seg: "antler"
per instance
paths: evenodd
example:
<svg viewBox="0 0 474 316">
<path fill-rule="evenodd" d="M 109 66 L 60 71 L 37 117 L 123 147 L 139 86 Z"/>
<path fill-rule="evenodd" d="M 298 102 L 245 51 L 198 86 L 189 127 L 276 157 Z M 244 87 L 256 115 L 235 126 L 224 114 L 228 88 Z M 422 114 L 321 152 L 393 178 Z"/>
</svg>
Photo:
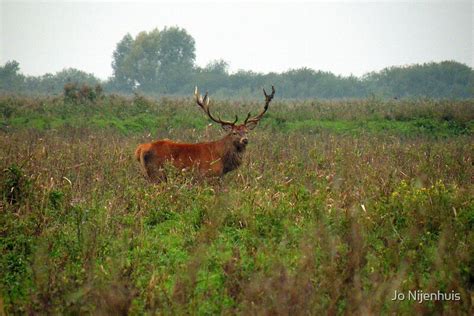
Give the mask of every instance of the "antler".
<svg viewBox="0 0 474 316">
<path fill-rule="evenodd" d="M 251 113 L 249 112 L 246 119 L 245 118 L 244 124 L 246 125 L 249 123 L 258 123 L 260 119 L 261 119 L 268 109 L 268 107 L 274 96 L 275 92 L 274 86 L 272 84 L 272 92 L 269 96 L 266 92 L 264 88 L 263 90 L 265 97 L 265 104 L 264 108 L 262 112 L 256 116 L 250 119 Z"/>
<path fill-rule="evenodd" d="M 228 125 L 233 126 L 238 120 L 237 114 L 234 122 L 226 121 L 222 120 L 219 116 L 217 119 L 211 115 L 209 108 L 209 103 L 210 99 L 208 96 L 208 92 L 205 93 L 204 97 L 201 96 L 198 90 L 197 86 L 196 85 L 194 95 L 196 99 L 197 104 L 199 105 L 208 116 L 211 120 L 222 125 Z"/>
</svg>

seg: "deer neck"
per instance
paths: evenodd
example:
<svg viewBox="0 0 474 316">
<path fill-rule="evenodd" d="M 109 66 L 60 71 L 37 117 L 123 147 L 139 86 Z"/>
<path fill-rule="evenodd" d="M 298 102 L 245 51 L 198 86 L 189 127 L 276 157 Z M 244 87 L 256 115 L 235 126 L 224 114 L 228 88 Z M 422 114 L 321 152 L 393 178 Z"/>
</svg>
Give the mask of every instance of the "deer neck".
<svg viewBox="0 0 474 316">
<path fill-rule="evenodd" d="M 220 144 L 223 151 L 222 150 L 223 172 L 224 174 L 231 171 L 237 169 L 241 165 L 243 156 L 245 152 L 245 147 L 238 147 L 233 143 L 231 135 L 227 135 L 219 141 L 222 143 Z"/>
</svg>

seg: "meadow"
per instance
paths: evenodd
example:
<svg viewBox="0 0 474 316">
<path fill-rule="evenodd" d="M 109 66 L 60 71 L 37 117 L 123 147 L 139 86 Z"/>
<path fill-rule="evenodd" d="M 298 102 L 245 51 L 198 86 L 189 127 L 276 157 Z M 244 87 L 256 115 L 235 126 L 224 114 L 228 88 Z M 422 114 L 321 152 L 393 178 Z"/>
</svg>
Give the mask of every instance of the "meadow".
<svg viewBox="0 0 474 316">
<path fill-rule="evenodd" d="M 137 95 L 130 97 L 110 95 L 91 100 L 74 100 L 62 97 L 0 96 L 0 313 L 13 314 L 182 315 L 242 314 L 246 315 L 393 314 L 472 314 L 474 294 L 474 203 L 473 198 L 474 104 L 472 100 L 383 100 L 375 98 L 360 100 L 279 100 L 277 95 L 261 123 L 249 136 L 248 150 L 242 166 L 218 182 L 195 179 L 192 174 L 169 168 L 167 182 L 152 185 L 142 175 L 132 153 L 138 144 L 161 138 L 193 142 L 216 139 L 224 133 L 209 122 L 190 98 L 163 98 L 156 100 Z M 213 100 L 216 111 L 229 118 L 236 114 L 243 118 L 247 112 L 257 113 L 264 102 L 236 100 Z M 459 293 L 461 300 L 392 301 L 395 292 Z"/>
</svg>

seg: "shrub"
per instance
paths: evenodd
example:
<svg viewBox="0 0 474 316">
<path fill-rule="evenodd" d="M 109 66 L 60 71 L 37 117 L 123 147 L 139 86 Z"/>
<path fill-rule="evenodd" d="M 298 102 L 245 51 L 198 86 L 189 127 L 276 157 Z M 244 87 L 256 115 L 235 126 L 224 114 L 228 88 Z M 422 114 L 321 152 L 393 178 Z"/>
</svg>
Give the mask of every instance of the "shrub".
<svg viewBox="0 0 474 316">
<path fill-rule="evenodd" d="M 86 84 L 78 85 L 78 83 L 68 83 L 64 85 L 64 98 L 65 102 L 82 103 L 86 102 L 90 102 L 94 103 L 100 98 L 101 98 L 103 93 L 103 89 L 98 83 L 94 88 Z"/>
<path fill-rule="evenodd" d="M 2 192 L 2 196 L 3 200 L 10 204 L 14 204 L 18 203 L 27 198 L 30 192 L 31 184 L 29 179 L 25 175 L 23 171 L 18 165 L 14 164 L 4 170 L 3 171 Z"/>
</svg>

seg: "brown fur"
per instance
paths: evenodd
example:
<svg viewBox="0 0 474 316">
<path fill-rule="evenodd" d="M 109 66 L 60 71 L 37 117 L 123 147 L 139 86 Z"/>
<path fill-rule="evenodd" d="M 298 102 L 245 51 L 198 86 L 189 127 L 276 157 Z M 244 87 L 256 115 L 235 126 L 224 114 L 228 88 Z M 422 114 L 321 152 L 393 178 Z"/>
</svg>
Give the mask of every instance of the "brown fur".
<svg viewBox="0 0 474 316">
<path fill-rule="evenodd" d="M 162 170 L 166 162 L 171 162 L 177 169 L 196 169 L 201 175 L 213 177 L 213 176 L 220 177 L 229 172 L 239 167 L 242 162 L 243 155 L 245 151 L 247 138 L 246 135 L 247 128 L 240 126 L 235 126 L 236 129 L 240 128 L 241 133 L 233 131 L 221 139 L 216 141 L 195 144 L 179 143 L 167 140 L 160 140 L 150 143 L 142 144 L 138 146 L 135 152 L 135 157 L 139 162 L 144 173 L 152 180 L 159 180 L 165 177 Z"/>
</svg>

